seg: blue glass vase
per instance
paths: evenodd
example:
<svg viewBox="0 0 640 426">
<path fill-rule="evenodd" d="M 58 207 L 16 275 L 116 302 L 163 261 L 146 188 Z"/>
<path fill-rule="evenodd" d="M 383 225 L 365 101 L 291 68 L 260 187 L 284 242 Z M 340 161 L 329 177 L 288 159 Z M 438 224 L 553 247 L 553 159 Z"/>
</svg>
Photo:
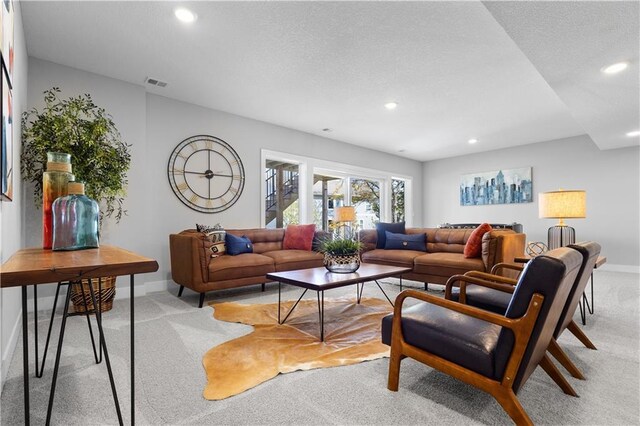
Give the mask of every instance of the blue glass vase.
<svg viewBox="0 0 640 426">
<path fill-rule="evenodd" d="M 84 184 L 80 182 L 68 182 L 68 195 L 56 199 L 53 203 L 52 209 L 53 213 L 53 243 L 52 247 L 53 251 L 70 250 L 76 250 L 99 247 L 99 207 L 96 201 L 84 195 Z"/>
</svg>

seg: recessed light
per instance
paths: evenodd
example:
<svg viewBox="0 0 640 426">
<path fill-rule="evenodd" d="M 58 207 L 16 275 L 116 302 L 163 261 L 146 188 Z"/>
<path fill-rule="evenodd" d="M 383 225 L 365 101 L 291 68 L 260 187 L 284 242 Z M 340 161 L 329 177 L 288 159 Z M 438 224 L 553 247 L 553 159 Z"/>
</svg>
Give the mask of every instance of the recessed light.
<svg viewBox="0 0 640 426">
<path fill-rule="evenodd" d="M 323 128 L 322 131 L 325 132 L 330 132 L 333 130 L 330 128 Z"/>
<path fill-rule="evenodd" d="M 402 153 L 406 151 L 405 149 L 400 149 L 396 152 Z"/>
<path fill-rule="evenodd" d="M 626 133 L 626 136 L 631 137 L 640 136 L 640 130 L 635 130 L 637 131 L 633 131 Z"/>
<path fill-rule="evenodd" d="M 619 62 L 605 67 L 601 69 L 602 72 L 606 74 L 615 74 L 620 72 L 624 70 L 629 66 L 628 62 Z"/>
<path fill-rule="evenodd" d="M 384 106 L 387 110 L 393 110 L 397 108 L 398 104 L 395 102 L 387 102 L 389 103 L 385 103 Z"/>
<path fill-rule="evenodd" d="M 478 142 L 478 139 L 474 138 L 472 138 L 468 140 L 469 145 L 470 144 L 474 144 Z"/>
<path fill-rule="evenodd" d="M 181 21 L 185 23 L 192 23 L 197 19 L 197 15 L 189 10 L 185 8 L 179 8 L 174 11 L 175 16 Z"/>
</svg>

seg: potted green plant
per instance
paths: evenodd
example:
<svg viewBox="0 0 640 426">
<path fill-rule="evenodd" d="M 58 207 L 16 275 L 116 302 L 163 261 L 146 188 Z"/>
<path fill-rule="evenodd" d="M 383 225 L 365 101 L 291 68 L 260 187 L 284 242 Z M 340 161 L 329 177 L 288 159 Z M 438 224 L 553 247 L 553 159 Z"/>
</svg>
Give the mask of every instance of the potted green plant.
<svg viewBox="0 0 640 426">
<path fill-rule="evenodd" d="M 360 251 L 362 247 L 361 242 L 350 238 L 339 238 L 326 239 L 320 243 L 320 251 L 324 253 L 324 264 L 327 270 L 338 273 L 348 273 L 355 272 L 360 266 Z"/>
<path fill-rule="evenodd" d="M 96 105 L 89 94 L 64 99 L 60 97 L 61 90 L 56 86 L 44 92 L 44 107 L 40 110 L 34 107 L 22 114 L 22 134 L 23 148 L 21 158 L 21 173 L 24 180 L 33 184 L 35 205 L 38 209 L 42 204 L 42 178 L 47 162 L 47 152 L 58 152 L 70 154 L 75 180 L 85 182 L 85 192 L 87 196 L 97 201 L 100 206 L 100 226 L 104 219 L 114 216 L 117 224 L 126 213 L 123 205 L 127 182 L 127 175 L 131 162 L 130 146 L 123 141 L 110 115 L 102 108 Z M 101 304 L 110 307 L 110 302 L 101 296 L 110 296 L 112 301 L 115 290 L 115 278 L 110 281 L 108 277 L 102 280 L 104 294 L 100 295 Z M 84 309 L 82 295 L 73 300 L 77 309 Z M 82 306 L 76 304 L 78 299 Z"/>
</svg>

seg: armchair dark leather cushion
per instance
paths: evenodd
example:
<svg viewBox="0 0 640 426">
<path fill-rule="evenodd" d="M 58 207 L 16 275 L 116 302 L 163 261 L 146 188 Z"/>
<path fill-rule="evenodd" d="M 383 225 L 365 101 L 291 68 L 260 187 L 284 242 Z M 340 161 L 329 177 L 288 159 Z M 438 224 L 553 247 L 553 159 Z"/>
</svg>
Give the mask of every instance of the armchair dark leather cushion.
<svg viewBox="0 0 640 426">
<path fill-rule="evenodd" d="M 497 380 L 501 378 L 504 371 L 504 365 L 500 371 L 495 371 L 495 350 L 502 327 L 431 304 L 421 303 L 405 309 L 402 314 L 402 325 L 403 335 L 407 343 L 463 366 L 487 377 L 493 378 Z M 382 326 L 382 342 L 390 346 L 393 314 L 383 317 Z"/>
<path fill-rule="evenodd" d="M 466 304 L 473 306 L 502 315 L 504 314 L 511 300 L 512 294 L 476 285 L 468 285 L 465 290 L 466 300 Z M 451 295 L 450 300 L 459 301 L 459 288 L 453 288 Z"/>
</svg>

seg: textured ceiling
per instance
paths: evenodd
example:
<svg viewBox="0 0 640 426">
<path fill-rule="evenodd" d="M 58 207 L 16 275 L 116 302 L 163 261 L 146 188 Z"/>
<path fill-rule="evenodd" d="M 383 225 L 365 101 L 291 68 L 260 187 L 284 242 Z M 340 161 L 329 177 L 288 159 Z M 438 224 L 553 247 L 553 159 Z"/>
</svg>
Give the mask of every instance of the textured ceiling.
<svg viewBox="0 0 640 426">
<path fill-rule="evenodd" d="M 607 23 L 598 24 L 601 12 L 579 12 L 580 22 L 562 20 L 573 17 L 571 3 L 539 9 L 525 3 L 487 4 L 472 2 L 208 2 L 179 3 L 198 13 L 198 21 L 189 27 L 177 21 L 173 15 L 176 2 L 21 2 L 28 53 L 32 56 L 142 85 L 147 76 L 169 82 L 167 88 L 148 87 L 149 92 L 418 160 L 430 160 L 589 133 L 596 143 L 607 134 L 628 132 L 628 123 L 618 123 L 617 109 L 627 112 L 638 106 L 638 52 L 629 52 L 629 31 L 638 30 L 638 13 L 628 19 L 616 6 L 604 15 Z M 575 91 L 592 91 L 588 77 L 601 78 L 599 69 L 610 62 L 613 50 L 633 61 L 630 71 L 636 74 L 634 94 L 629 85 L 601 84 L 589 100 Z M 397 110 L 387 111 L 382 105 L 391 100 L 399 103 Z M 473 146 L 466 143 L 471 136 L 481 141 Z M 554 7 L 567 12 L 552 18 Z M 573 63 L 582 68 L 572 74 Z M 600 26 L 618 34 L 614 37 Z"/>
</svg>

